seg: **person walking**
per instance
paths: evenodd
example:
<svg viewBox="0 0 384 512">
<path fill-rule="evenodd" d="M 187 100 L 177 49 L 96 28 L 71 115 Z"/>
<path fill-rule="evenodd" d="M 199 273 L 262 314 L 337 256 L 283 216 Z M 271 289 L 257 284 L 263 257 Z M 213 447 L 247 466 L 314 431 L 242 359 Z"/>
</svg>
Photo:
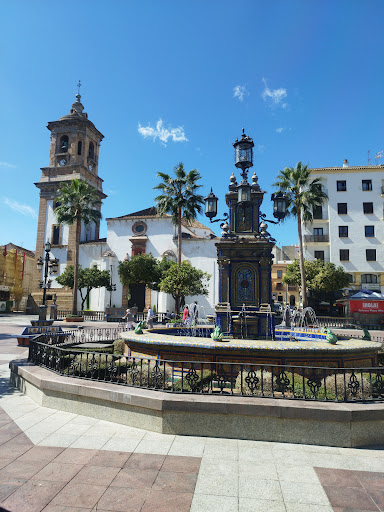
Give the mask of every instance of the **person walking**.
<svg viewBox="0 0 384 512">
<path fill-rule="evenodd" d="M 152 329 L 153 327 L 154 316 L 155 316 L 153 311 L 150 306 L 147 313 L 147 327 L 148 329 Z"/>
<path fill-rule="evenodd" d="M 183 311 L 183 324 L 186 325 L 187 325 L 188 321 L 189 313 L 188 305 L 185 305 L 185 307 Z"/>
<path fill-rule="evenodd" d="M 130 308 L 129 307 L 126 311 L 126 313 L 123 318 L 124 319 L 126 320 L 126 327 L 127 331 L 130 331 L 132 328 L 133 320 L 133 316 L 132 312 Z"/>
<path fill-rule="evenodd" d="M 190 309 L 189 315 L 191 319 L 191 324 L 195 326 L 198 320 L 198 307 L 197 300 L 196 302 L 195 300 Z"/>
</svg>

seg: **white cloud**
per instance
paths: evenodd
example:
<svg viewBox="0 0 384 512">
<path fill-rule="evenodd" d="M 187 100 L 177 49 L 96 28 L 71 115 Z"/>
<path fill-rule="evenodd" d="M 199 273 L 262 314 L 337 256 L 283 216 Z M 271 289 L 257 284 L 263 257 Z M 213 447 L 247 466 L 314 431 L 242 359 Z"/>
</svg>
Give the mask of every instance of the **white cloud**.
<svg viewBox="0 0 384 512">
<path fill-rule="evenodd" d="M 16 168 L 17 166 L 13 164 L 7 163 L 9 162 L 4 162 L 0 161 L 0 167 L 12 168 Z"/>
<path fill-rule="evenodd" d="M 277 105 L 279 105 L 283 99 L 287 97 L 287 90 L 283 88 L 275 89 L 271 90 L 267 85 L 265 78 L 263 78 L 263 80 L 265 87 L 264 91 L 262 93 L 262 97 L 264 101 L 271 100 L 272 104 Z M 282 108 L 286 108 L 287 104 L 285 103 L 284 103 Z"/>
<path fill-rule="evenodd" d="M 156 124 L 156 128 L 151 127 L 150 125 L 146 126 L 142 126 L 139 122 L 138 131 L 144 138 L 151 137 L 154 141 L 158 138 L 165 146 L 170 138 L 174 142 L 188 141 L 184 131 L 184 127 L 170 128 L 164 128 L 162 119 L 159 119 Z"/>
<path fill-rule="evenodd" d="M 36 210 L 31 207 L 25 204 L 18 203 L 17 201 L 5 197 L 4 196 L 3 201 L 8 207 L 17 212 L 21 214 L 26 216 L 30 216 L 35 219 L 37 219 L 37 215 Z"/>
<path fill-rule="evenodd" d="M 245 86 L 239 85 L 238 85 L 234 87 L 233 92 L 233 96 L 234 98 L 238 98 L 241 102 L 243 101 L 245 96 L 250 94 L 249 93 Z"/>
<path fill-rule="evenodd" d="M 276 129 L 277 134 L 278 133 L 282 133 L 284 130 L 284 128 L 282 127 L 280 127 Z"/>
<path fill-rule="evenodd" d="M 264 153 L 265 149 L 265 145 L 261 144 L 258 144 L 256 147 L 256 151 L 261 154 Z"/>
</svg>

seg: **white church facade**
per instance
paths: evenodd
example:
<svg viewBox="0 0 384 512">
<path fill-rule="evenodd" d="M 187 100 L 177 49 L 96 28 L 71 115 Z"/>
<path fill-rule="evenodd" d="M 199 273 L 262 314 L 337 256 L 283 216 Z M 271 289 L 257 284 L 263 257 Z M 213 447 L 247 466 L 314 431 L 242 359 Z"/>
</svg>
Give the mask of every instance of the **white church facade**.
<svg viewBox="0 0 384 512">
<path fill-rule="evenodd" d="M 88 118 L 78 94 L 69 114 L 56 121 L 48 123 L 48 128 L 51 132 L 51 141 L 49 166 L 41 169 L 42 175 L 39 182 L 34 184 L 40 189 L 40 199 L 36 251 L 36 258 L 44 257 L 44 244 L 49 241 L 51 245 L 51 258 L 58 259 L 58 274 L 49 276 L 52 281 L 47 297 L 48 304 L 55 298 L 59 309 L 70 309 L 72 294 L 72 290 L 63 287 L 55 280 L 68 265 L 73 265 L 75 237 L 74 226 L 59 225 L 54 212 L 58 190 L 61 184 L 77 178 L 85 181 L 96 190 L 101 200 L 106 197 L 103 191 L 103 181 L 98 174 L 98 159 L 100 146 L 103 136 Z M 124 307 L 128 306 L 128 290 L 121 284 L 118 274 L 118 263 L 141 253 L 151 254 L 159 260 L 165 257 L 176 261 L 177 247 L 176 227 L 172 223 L 170 216 L 159 216 L 154 206 L 137 212 L 129 213 L 119 217 L 107 218 L 107 238 L 99 239 L 99 225 L 82 226 L 80 241 L 79 264 L 84 268 L 96 267 L 111 272 L 111 282 L 115 285 L 113 291 L 102 288 L 92 290 L 87 308 L 96 311 L 104 311 L 107 306 Z M 182 224 L 182 258 L 211 276 L 208 284 L 209 296 L 186 297 L 186 303 L 196 300 L 207 315 L 213 313 L 215 305 L 218 301 L 218 269 L 215 243 L 217 239 L 211 229 L 196 221 Z M 129 300 L 135 302 L 140 310 L 155 305 L 158 312 L 173 311 L 175 302 L 170 295 L 138 287 Z M 42 272 L 36 271 L 33 296 L 37 304 L 41 303 L 42 291 L 39 286 L 43 278 Z M 79 294 L 78 300 L 81 305 Z"/>
<path fill-rule="evenodd" d="M 117 307 L 124 307 L 128 304 L 127 291 L 120 282 L 118 274 L 118 262 L 130 259 L 136 255 L 145 253 L 150 254 L 160 261 L 164 257 L 176 262 L 177 246 L 176 229 L 169 216 L 160 217 L 157 213 L 155 206 L 147 209 L 123 216 L 107 219 L 107 236 L 106 241 L 93 241 L 82 243 L 80 247 L 80 264 L 84 267 L 96 266 L 101 269 L 106 269 L 111 272 L 112 282 L 117 288 L 111 292 L 103 288 L 92 290 L 90 300 L 90 308 L 94 310 L 103 310 L 110 305 Z M 217 291 L 218 269 L 216 256 L 215 237 L 213 233 L 209 228 L 195 221 L 189 224 L 182 224 L 182 260 L 186 260 L 193 266 L 210 274 L 208 296 L 190 297 L 185 298 L 187 303 L 197 300 L 200 307 L 208 314 L 213 313 L 214 307 L 218 300 Z M 170 295 L 152 290 L 144 290 L 139 287 L 137 295 L 131 297 L 131 303 L 137 305 L 142 310 L 150 305 L 155 306 L 158 312 L 174 311 L 174 300 Z"/>
</svg>

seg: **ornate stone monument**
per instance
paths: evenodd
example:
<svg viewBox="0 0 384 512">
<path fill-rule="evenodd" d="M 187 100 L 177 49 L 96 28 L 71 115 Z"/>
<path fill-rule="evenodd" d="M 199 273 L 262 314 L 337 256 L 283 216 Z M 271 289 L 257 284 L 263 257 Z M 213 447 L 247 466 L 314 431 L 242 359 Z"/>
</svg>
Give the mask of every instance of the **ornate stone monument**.
<svg viewBox="0 0 384 512">
<path fill-rule="evenodd" d="M 271 284 L 272 251 L 275 241 L 269 234 L 264 220 L 265 216 L 260 210 L 265 191 L 261 190 L 256 173 L 252 175 L 252 183 L 248 183 L 248 169 L 253 166 L 253 140 L 245 134 L 244 129 L 240 140 L 235 140 L 235 166 L 241 170 L 242 179 L 238 185 L 235 174 L 230 177 L 229 190 L 225 197 L 229 212 L 224 215 L 220 241 L 216 243 L 219 268 L 219 302 L 216 307 L 216 321 L 223 332 L 231 334 L 236 338 L 270 338 L 274 328 L 273 314 L 271 310 L 272 297 Z M 205 213 L 211 219 L 217 215 L 217 198 L 212 191 L 205 199 Z M 275 198 L 274 210 L 277 211 L 279 198 Z M 275 215 L 281 218 L 284 215 Z"/>
</svg>

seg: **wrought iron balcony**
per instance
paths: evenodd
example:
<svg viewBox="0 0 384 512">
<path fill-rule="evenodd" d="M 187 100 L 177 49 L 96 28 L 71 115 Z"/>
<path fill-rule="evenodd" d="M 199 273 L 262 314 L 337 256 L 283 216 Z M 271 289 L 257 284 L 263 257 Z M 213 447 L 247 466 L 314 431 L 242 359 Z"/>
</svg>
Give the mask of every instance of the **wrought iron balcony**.
<svg viewBox="0 0 384 512">
<path fill-rule="evenodd" d="M 304 241 L 307 242 L 329 242 L 329 236 L 328 234 L 324 235 L 304 235 Z"/>
</svg>

